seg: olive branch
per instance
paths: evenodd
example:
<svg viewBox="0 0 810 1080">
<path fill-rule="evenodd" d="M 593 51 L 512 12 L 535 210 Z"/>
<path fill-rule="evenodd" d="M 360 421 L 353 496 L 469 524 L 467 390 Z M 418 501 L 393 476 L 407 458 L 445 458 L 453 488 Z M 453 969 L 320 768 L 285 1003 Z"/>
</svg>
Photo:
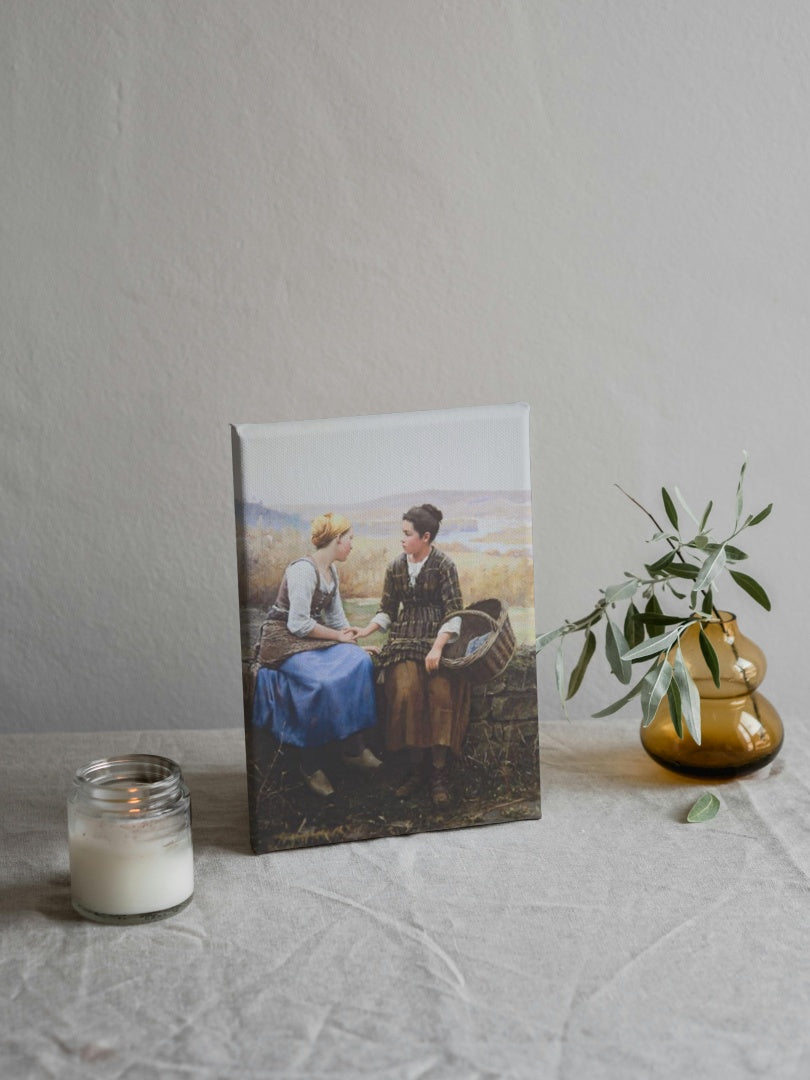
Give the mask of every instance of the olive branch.
<svg viewBox="0 0 810 1080">
<path fill-rule="evenodd" d="M 657 530 L 648 543 L 666 542 L 669 550 L 654 562 L 644 564 L 645 575 L 624 572 L 624 580 L 599 591 L 602 595 L 591 612 L 581 618 L 566 622 L 536 639 L 537 652 L 558 640 L 554 674 L 563 708 L 579 689 L 598 645 L 594 627 L 605 622 L 604 651 L 612 674 L 624 685 L 632 683 L 633 665 L 653 658 L 650 667 L 623 697 L 593 716 L 599 718 L 614 714 L 639 694 L 643 727 L 649 725 L 666 695 L 672 722 L 679 737 L 683 737 L 683 724 L 698 745 L 701 741 L 700 699 L 695 682 L 683 658 L 679 639 L 690 626 L 698 625 L 700 650 L 716 686 L 720 686 L 719 661 L 703 625 L 723 620 L 715 606 L 714 593 L 719 578 L 727 570 L 735 584 L 768 611 L 772 607 L 766 591 L 754 578 L 734 567 L 748 557 L 734 542 L 744 531 L 764 521 L 772 513 L 772 502 L 756 514 L 744 516 L 743 484 L 748 458 L 744 451 L 736 493 L 736 513 L 733 531 L 723 540 L 713 540 L 709 523 L 714 503 L 710 501 L 699 519 L 693 514 L 677 487 L 673 488 L 677 501 L 692 523 L 684 537 L 675 501 L 665 487 L 660 490 L 669 527 L 662 527 L 650 511 L 616 484 L 620 491 L 647 515 Z M 585 633 L 578 659 L 567 679 L 563 645 L 569 634 Z M 665 614 L 661 601 L 688 601 L 688 615 Z M 627 604 L 623 619 L 616 613 L 619 604 Z M 643 611 L 635 604 L 640 592 Z"/>
</svg>

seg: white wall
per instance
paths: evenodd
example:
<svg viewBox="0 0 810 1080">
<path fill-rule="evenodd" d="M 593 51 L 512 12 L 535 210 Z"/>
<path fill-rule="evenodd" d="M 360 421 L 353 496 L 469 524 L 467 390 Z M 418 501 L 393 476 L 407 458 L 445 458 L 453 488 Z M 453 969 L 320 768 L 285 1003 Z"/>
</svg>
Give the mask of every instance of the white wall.
<svg viewBox="0 0 810 1080">
<path fill-rule="evenodd" d="M 729 586 L 728 601 L 771 660 L 765 691 L 788 720 L 803 691 L 805 564 L 810 248 L 810 12 L 803 0 L 305 0 L 276 2 L 5 0 L 0 9 L 2 312 L 2 728 L 6 730 L 240 726 L 241 694 L 228 424 L 528 400 L 533 409 L 539 628 L 580 614 L 598 590 L 647 557 L 645 521 L 612 484 L 657 507 L 659 486 L 676 484 L 699 505 L 713 496 L 730 517 L 742 448 L 749 450 L 751 509 L 773 499 L 777 509 L 750 545 L 750 571 L 770 589 L 776 611 L 768 616 Z M 573 716 L 583 718 L 616 695 L 613 680 L 601 675 L 574 702 Z M 544 708 L 557 711 L 549 659 L 541 660 Z"/>
</svg>

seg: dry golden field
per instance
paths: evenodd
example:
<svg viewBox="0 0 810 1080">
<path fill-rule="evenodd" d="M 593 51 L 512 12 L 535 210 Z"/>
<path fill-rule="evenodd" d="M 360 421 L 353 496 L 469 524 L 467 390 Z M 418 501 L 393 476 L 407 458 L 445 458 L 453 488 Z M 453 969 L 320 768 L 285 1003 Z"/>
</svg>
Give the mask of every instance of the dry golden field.
<svg viewBox="0 0 810 1080">
<path fill-rule="evenodd" d="M 520 548 L 501 553 L 495 550 L 472 551 L 457 543 L 443 545 L 437 542 L 437 546 L 451 557 L 457 565 L 464 604 L 487 597 L 497 597 L 510 607 L 526 608 L 533 606 L 533 560 Z M 246 527 L 239 547 L 244 564 L 240 576 L 244 594 L 239 597 L 242 604 L 251 607 L 265 607 L 273 602 L 285 568 L 294 559 L 309 554 L 312 550 L 309 538 L 296 530 L 271 531 Z M 343 600 L 379 597 L 386 567 L 400 550 L 398 542 L 357 537 L 349 559 L 339 569 Z"/>
</svg>

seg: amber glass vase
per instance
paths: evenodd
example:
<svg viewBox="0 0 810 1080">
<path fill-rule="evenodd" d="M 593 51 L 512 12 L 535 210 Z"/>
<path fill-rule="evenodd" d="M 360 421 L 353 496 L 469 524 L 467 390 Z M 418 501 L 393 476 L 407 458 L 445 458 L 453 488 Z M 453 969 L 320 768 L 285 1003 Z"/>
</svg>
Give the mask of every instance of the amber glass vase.
<svg viewBox="0 0 810 1080">
<path fill-rule="evenodd" d="M 720 685 L 716 686 L 700 649 L 698 623 L 688 628 L 681 637 L 681 649 L 684 661 L 698 689 L 701 708 L 701 745 L 696 744 L 684 725 L 683 736 L 679 738 L 673 726 L 666 696 L 648 727 L 641 729 L 641 742 L 648 754 L 661 765 L 685 775 L 722 778 L 741 775 L 763 767 L 777 755 L 783 742 L 783 725 L 774 707 L 757 689 L 766 674 L 765 656 L 758 646 L 739 632 L 734 614 L 719 611 L 718 618 L 702 625 L 718 657 Z"/>
</svg>

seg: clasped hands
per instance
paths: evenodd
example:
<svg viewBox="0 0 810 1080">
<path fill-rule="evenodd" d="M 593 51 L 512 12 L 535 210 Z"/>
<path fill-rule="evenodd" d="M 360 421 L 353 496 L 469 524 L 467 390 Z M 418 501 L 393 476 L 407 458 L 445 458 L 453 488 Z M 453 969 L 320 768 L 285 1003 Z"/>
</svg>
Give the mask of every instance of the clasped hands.
<svg viewBox="0 0 810 1080">
<path fill-rule="evenodd" d="M 371 629 L 350 626 L 338 631 L 338 641 L 344 643 L 358 643 L 359 638 L 365 637 L 374 632 L 375 627 Z M 372 655 L 378 655 L 380 651 L 379 647 L 375 646 L 363 646 L 364 651 Z"/>
<path fill-rule="evenodd" d="M 363 628 L 351 626 L 339 631 L 339 641 L 350 643 L 358 643 L 358 639 L 366 637 L 380 628 L 373 623 Z M 425 668 L 430 673 L 438 672 L 443 650 L 443 644 L 434 644 L 425 658 Z M 363 646 L 368 653 L 376 655 L 381 651 L 375 646 Z"/>
</svg>

